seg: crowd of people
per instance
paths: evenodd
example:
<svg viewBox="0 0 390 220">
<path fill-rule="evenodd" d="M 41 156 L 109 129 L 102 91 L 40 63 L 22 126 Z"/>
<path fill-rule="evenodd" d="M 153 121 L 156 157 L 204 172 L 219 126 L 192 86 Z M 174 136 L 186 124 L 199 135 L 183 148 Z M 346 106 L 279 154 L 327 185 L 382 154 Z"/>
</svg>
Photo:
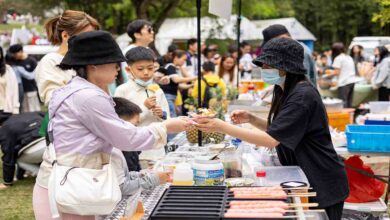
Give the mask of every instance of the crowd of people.
<svg viewBox="0 0 390 220">
<path fill-rule="evenodd" d="M 198 48 L 197 39 L 188 39 L 186 50 L 180 50 L 176 44 L 169 46 L 167 54 L 160 56 L 150 47 L 155 35 L 151 22 L 138 19 L 128 24 L 127 33 L 133 42 L 122 51 L 109 32 L 101 31 L 99 22 L 85 12 L 66 10 L 60 15 L 52 18 L 45 24 L 48 40 L 59 47 L 57 52 L 47 54 L 38 62 L 23 52 L 23 45 L 13 45 L 4 53 L 0 47 L 0 122 L 3 130 L 12 130 L 15 140 L 22 140 L 26 126 L 15 132 L 11 128 L 18 116 L 39 112 L 41 121 L 39 129 L 41 136 L 46 136 L 51 145 L 46 149 L 34 189 L 33 202 L 36 219 L 51 219 L 54 212 L 50 204 L 49 179 L 54 171 L 53 167 L 62 166 L 96 169 L 100 169 L 107 164 L 112 164 L 118 174 L 122 195 L 128 195 L 140 188 L 151 188 L 168 181 L 169 173 L 142 173 L 141 169 L 147 168 L 151 162 L 163 158 L 165 154 L 164 146 L 173 135 L 195 125 L 200 129 L 206 131 L 218 129 L 247 141 L 271 148 L 281 145 L 291 146 L 291 128 L 300 123 L 307 125 L 309 129 L 295 129 L 296 134 L 292 148 L 283 150 L 289 154 L 300 143 L 308 148 L 306 153 L 296 160 L 303 161 L 314 154 L 313 147 L 325 148 L 329 157 L 325 157 L 334 165 L 334 170 L 325 169 L 336 176 L 340 187 L 330 196 L 325 195 L 327 180 L 316 181 L 312 174 L 305 172 L 312 183 L 321 190 L 321 206 L 330 210 L 335 215 L 340 215 L 340 207 L 347 191 L 343 168 L 331 147 L 329 129 L 319 134 L 324 142 L 312 147 L 313 142 L 300 139 L 309 130 L 318 131 L 317 126 L 327 127 L 325 108 L 313 102 L 320 100 L 317 84 L 322 88 L 336 88 L 346 107 L 351 107 L 356 75 L 369 77 L 374 88 L 379 88 L 380 100 L 389 100 L 390 76 L 389 50 L 379 46 L 375 52 L 377 57 L 369 69 L 361 47 L 355 46 L 348 56 L 342 43 L 335 43 L 331 49 L 313 58 L 309 49 L 305 45 L 294 40 L 284 25 L 272 25 L 263 31 L 264 41 L 259 50 L 260 58 L 256 59 L 250 44 L 242 42 L 239 48 L 232 44 L 226 54 L 220 54 L 217 45 L 203 45 L 201 49 L 201 60 L 197 58 Z M 239 80 L 250 78 L 253 68 L 262 67 L 262 76 L 265 82 L 275 86 L 269 122 L 256 118 L 256 126 L 268 132 L 255 133 L 228 126 L 222 122 L 209 120 L 195 122 L 185 117 L 187 110 L 182 102 L 189 97 L 202 97 L 198 107 L 207 107 L 208 101 L 207 87 L 217 87 L 225 97 L 229 87 L 236 87 Z M 4 189 L 12 185 L 15 168 L 15 143 L 6 145 L 7 135 L 0 135 L 3 153 L 3 164 L 4 182 L 0 187 Z M 93 215 L 80 216 L 77 211 L 68 213 L 59 211 L 63 219 L 94 219 Z M 320 120 L 321 124 L 311 124 L 305 115 L 314 104 L 318 112 L 311 117 Z M 240 112 L 231 118 L 238 123 L 247 122 L 249 116 Z M 199 63 L 201 67 L 201 94 L 197 90 Z M 41 114 L 41 104 L 49 109 L 44 118 Z M 290 120 L 284 121 L 283 117 L 289 119 L 289 113 L 297 116 L 294 123 Z M 281 104 L 287 101 L 292 104 L 286 110 Z M 292 165 L 296 163 L 285 158 L 284 165 Z M 326 160 L 318 155 L 318 161 Z M 319 173 L 324 167 L 317 166 Z M 54 151 L 55 158 L 48 152 Z M 300 90 L 291 90 L 297 86 Z M 23 174 L 16 177 L 23 178 Z"/>
<path fill-rule="evenodd" d="M 378 101 L 390 101 L 390 90 L 389 50 L 390 46 L 379 46 L 374 49 L 374 57 L 372 58 L 367 56 L 364 52 L 364 48 L 360 45 L 354 45 L 351 49 L 348 55 L 344 44 L 340 42 L 337 42 L 332 45 L 331 49 L 325 50 L 321 54 L 313 53 L 313 58 L 316 62 L 318 76 L 319 80 L 318 84 L 321 89 L 337 90 L 339 98 L 344 101 L 344 106 L 349 108 L 353 107 L 352 104 L 354 88 L 357 82 L 364 82 L 371 85 L 374 90 L 378 90 Z"/>
</svg>

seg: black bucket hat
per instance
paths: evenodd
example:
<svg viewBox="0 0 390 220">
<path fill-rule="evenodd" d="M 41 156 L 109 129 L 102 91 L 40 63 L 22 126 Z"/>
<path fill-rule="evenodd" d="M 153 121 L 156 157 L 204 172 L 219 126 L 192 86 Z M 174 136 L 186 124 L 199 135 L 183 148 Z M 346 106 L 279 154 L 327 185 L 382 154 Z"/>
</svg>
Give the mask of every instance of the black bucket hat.
<svg viewBox="0 0 390 220">
<path fill-rule="evenodd" d="M 256 65 L 262 67 L 263 64 L 294 74 L 305 74 L 306 70 L 303 65 L 304 55 L 304 51 L 303 46 L 296 41 L 292 39 L 288 38 L 274 38 L 267 42 L 264 46 L 261 54 L 252 62 Z"/>
<path fill-rule="evenodd" d="M 68 41 L 68 51 L 59 66 L 66 69 L 71 68 L 75 66 L 96 65 L 116 63 L 127 61 L 126 60 L 121 51 L 118 45 L 109 32 L 103 31 L 93 31 L 81 33 L 72 37 Z"/>
</svg>

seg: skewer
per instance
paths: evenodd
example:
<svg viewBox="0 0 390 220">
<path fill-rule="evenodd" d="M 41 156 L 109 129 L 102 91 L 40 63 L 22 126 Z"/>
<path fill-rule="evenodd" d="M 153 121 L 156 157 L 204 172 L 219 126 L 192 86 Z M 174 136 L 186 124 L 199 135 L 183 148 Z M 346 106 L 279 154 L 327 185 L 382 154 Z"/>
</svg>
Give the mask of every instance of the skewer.
<svg viewBox="0 0 390 220">
<path fill-rule="evenodd" d="M 295 219 L 300 217 L 302 216 L 293 215 L 295 216 L 286 216 L 278 217 L 275 219 Z M 302 217 L 309 218 L 313 218 L 316 216 L 310 215 L 305 215 Z M 227 219 L 229 219 L 229 217 L 224 217 Z M 231 217 L 234 219 L 236 219 L 236 217 Z M 255 218 L 253 219 L 257 219 L 259 218 Z M 270 217 L 269 219 L 271 219 Z"/>
<path fill-rule="evenodd" d="M 300 204 L 289 204 L 287 205 L 291 208 L 304 207 L 318 207 L 318 203 L 302 203 Z"/>
<path fill-rule="evenodd" d="M 321 212 L 319 213 L 324 212 L 326 211 L 322 209 L 316 209 L 312 210 L 308 209 L 310 210 L 303 210 L 303 212 L 313 212 L 311 213 L 316 212 Z M 291 213 L 298 212 L 298 210 L 286 210 L 285 212 Z"/>
<path fill-rule="evenodd" d="M 292 193 L 288 194 L 288 197 L 314 197 L 316 196 L 316 192 L 312 192 L 310 193 Z"/>
<path fill-rule="evenodd" d="M 310 187 L 296 187 L 292 188 L 281 188 L 284 190 L 311 190 L 314 188 Z"/>
</svg>

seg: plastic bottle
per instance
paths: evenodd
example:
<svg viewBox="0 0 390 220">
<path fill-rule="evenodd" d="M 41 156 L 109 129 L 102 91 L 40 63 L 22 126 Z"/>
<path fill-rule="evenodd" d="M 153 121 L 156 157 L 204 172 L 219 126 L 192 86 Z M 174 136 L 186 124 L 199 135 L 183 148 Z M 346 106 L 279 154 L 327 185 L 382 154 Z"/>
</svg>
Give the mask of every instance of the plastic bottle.
<svg viewBox="0 0 390 220">
<path fill-rule="evenodd" d="M 181 163 L 177 165 L 173 173 L 173 183 L 171 184 L 178 186 L 191 186 L 194 184 L 193 177 L 193 172 L 191 168 L 191 165 L 187 163 Z"/>
<path fill-rule="evenodd" d="M 255 181 L 256 186 L 266 186 L 266 172 L 264 171 L 257 171 L 256 174 L 256 183 Z"/>
</svg>

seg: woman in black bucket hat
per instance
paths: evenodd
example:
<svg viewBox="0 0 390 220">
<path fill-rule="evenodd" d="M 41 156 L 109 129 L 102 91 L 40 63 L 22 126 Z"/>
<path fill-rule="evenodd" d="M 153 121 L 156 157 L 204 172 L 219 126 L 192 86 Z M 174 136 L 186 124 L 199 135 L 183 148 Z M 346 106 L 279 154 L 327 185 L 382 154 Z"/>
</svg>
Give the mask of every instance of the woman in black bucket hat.
<svg viewBox="0 0 390 220">
<path fill-rule="evenodd" d="M 232 113 L 231 118 L 234 124 L 250 123 L 259 129 L 248 129 L 235 126 L 217 119 L 204 118 L 197 120 L 198 128 L 204 131 L 215 131 L 225 133 L 251 143 L 268 148 L 276 148 L 280 162 L 286 166 L 300 166 L 306 175 L 317 196 L 312 200 L 319 203 L 319 207 L 325 209 L 330 220 L 341 220 L 344 201 L 349 193 L 348 182 L 343 163 L 338 157 L 332 144 L 326 112 L 319 93 L 307 79 L 303 65 L 303 47 L 294 40 L 286 38 L 275 38 L 265 44 L 262 54 L 252 62 L 261 67 L 262 78 L 266 83 L 275 85 L 271 109 L 267 120 L 259 118 L 246 111 L 236 111 Z"/>
</svg>

